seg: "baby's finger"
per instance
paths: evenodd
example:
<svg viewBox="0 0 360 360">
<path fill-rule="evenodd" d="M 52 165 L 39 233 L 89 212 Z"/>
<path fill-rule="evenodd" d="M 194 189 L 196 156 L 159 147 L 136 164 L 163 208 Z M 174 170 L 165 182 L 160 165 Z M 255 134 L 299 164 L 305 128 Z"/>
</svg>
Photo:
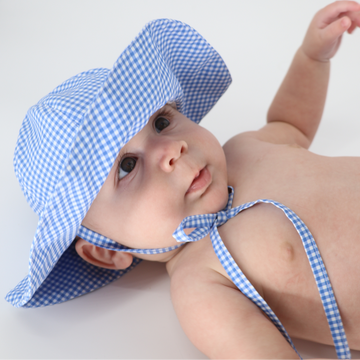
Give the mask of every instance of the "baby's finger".
<svg viewBox="0 0 360 360">
<path fill-rule="evenodd" d="M 354 31 L 357 26 L 358 25 L 354 22 L 352 22 L 352 23 L 348 30 L 346 31 L 350 34 Z"/>
<path fill-rule="evenodd" d="M 332 23 L 322 30 L 322 37 L 325 41 L 330 43 L 334 41 L 338 38 L 346 31 L 351 27 L 352 23 L 349 17 L 345 16 L 333 22 Z"/>
<path fill-rule="evenodd" d="M 356 25 L 360 27 L 360 12 L 345 12 L 347 13 L 342 13 L 341 16 L 346 16 L 350 18 L 352 22 Z"/>
<path fill-rule="evenodd" d="M 328 25 L 335 21 L 341 13 L 354 12 L 360 11 L 360 4 L 354 1 L 336 1 L 336 2 L 329 5 L 324 8 L 318 13 L 320 22 L 319 27 L 323 28 Z"/>
<path fill-rule="evenodd" d="M 347 30 L 350 35 L 353 31 L 354 31 L 356 27 L 360 27 L 360 12 L 345 12 L 347 13 L 342 13 L 341 16 L 345 16 L 349 17 L 352 22 L 352 23 L 349 29 Z"/>
</svg>

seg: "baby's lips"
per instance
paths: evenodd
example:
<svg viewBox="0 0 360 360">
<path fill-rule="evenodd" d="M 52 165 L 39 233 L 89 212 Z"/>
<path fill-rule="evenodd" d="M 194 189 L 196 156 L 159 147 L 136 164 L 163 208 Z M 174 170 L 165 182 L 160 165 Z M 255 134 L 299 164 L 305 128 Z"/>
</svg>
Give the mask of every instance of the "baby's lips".
<svg viewBox="0 0 360 360">
<path fill-rule="evenodd" d="M 207 167 L 204 167 L 194 178 L 189 188 L 186 193 L 187 194 L 200 190 L 207 186 L 211 181 L 211 175 Z"/>
</svg>

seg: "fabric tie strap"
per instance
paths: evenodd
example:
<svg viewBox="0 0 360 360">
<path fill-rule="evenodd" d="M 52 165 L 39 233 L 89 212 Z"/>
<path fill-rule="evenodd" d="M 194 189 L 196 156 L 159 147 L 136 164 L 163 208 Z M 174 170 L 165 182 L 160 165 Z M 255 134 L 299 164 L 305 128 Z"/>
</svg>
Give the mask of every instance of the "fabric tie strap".
<svg viewBox="0 0 360 360">
<path fill-rule="evenodd" d="M 272 321 L 299 356 L 301 358 L 285 328 L 269 306 L 256 290 L 240 269 L 225 246 L 216 228 L 222 225 L 242 211 L 251 207 L 259 203 L 268 203 L 273 205 L 282 210 L 287 217 L 292 223 L 300 236 L 312 270 L 319 292 L 328 322 L 338 358 L 344 359 L 352 357 L 350 351 L 340 315 L 330 282 L 323 262 L 313 236 L 299 217 L 291 210 L 285 206 L 272 200 L 262 199 L 244 204 L 231 209 L 234 195 L 233 187 L 229 187 L 229 195 L 228 202 L 225 209 L 215 214 L 196 215 L 185 218 L 173 234 L 174 238 L 179 242 L 192 242 L 200 240 L 209 234 L 213 248 L 224 269 L 241 292 L 259 307 Z M 185 234 L 184 229 L 195 228 L 189 235 Z"/>
<path fill-rule="evenodd" d="M 200 240 L 209 234 L 215 252 L 222 265 L 231 279 L 241 292 L 260 308 L 270 319 L 301 358 L 290 337 L 278 318 L 266 302 L 256 290 L 240 269 L 225 246 L 218 232 L 217 228 L 241 212 L 259 203 L 269 203 L 280 209 L 292 223 L 300 236 L 312 270 L 319 292 L 328 322 L 338 358 L 344 359 L 352 358 L 338 308 L 326 270 L 313 236 L 299 217 L 291 210 L 285 206 L 275 201 L 267 199 L 261 199 L 232 208 L 234 193 L 233 187 L 229 187 L 228 203 L 224 209 L 214 214 L 195 215 L 185 218 L 172 235 L 180 244 L 166 248 L 144 249 L 130 249 L 104 236 L 82 226 L 79 228 L 78 236 L 97 246 L 111 250 L 128 252 L 138 254 L 157 254 L 167 252 L 182 246 L 186 243 Z M 184 233 L 184 229 L 195 229 L 189 234 Z"/>
</svg>

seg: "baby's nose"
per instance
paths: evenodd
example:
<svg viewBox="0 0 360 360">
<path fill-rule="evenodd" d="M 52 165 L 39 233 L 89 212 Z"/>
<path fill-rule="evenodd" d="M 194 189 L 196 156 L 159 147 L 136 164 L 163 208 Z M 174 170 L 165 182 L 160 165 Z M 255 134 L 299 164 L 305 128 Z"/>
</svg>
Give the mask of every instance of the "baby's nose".
<svg viewBox="0 0 360 360">
<path fill-rule="evenodd" d="M 180 159 L 183 154 L 187 152 L 188 146 L 186 142 L 182 140 L 174 140 L 172 141 L 168 141 L 161 144 L 159 150 L 160 154 L 159 159 L 159 165 L 161 169 L 165 172 L 172 172 L 178 159 Z"/>
</svg>

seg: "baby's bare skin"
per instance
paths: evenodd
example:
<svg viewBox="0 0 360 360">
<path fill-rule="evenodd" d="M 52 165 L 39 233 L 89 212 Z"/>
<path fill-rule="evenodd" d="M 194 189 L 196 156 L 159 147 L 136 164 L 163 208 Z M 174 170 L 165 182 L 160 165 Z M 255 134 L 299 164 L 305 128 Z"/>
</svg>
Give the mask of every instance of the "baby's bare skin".
<svg viewBox="0 0 360 360">
<path fill-rule="evenodd" d="M 274 144 L 258 140 L 256 132 L 237 135 L 224 146 L 228 166 L 229 184 L 235 188 L 233 207 L 252 201 L 265 198 L 277 201 L 289 207 L 305 222 L 315 239 L 329 275 L 342 318 L 349 345 L 353 349 L 360 350 L 360 288 L 358 284 L 360 277 L 359 259 L 360 255 L 360 158 L 332 158 L 316 155 L 296 144 Z M 242 212 L 219 228 L 219 233 L 228 249 L 243 272 L 276 314 L 288 332 L 290 336 L 333 345 L 332 339 L 316 284 L 300 238 L 293 225 L 279 209 L 270 204 L 260 204 Z M 196 243 L 189 244 L 167 267 L 174 283 L 173 301 L 183 327 L 195 344 L 201 348 L 201 340 L 197 344 L 196 335 L 192 334 L 188 319 L 185 315 L 182 322 L 182 307 L 188 312 L 187 306 L 182 303 L 182 295 L 178 295 L 177 287 L 183 291 L 192 287 L 187 284 L 184 288 L 176 276 L 193 282 L 196 288 L 205 282 L 219 294 L 224 290 L 224 298 L 229 288 L 235 289 L 237 296 L 246 299 L 238 305 L 247 307 L 251 302 L 234 285 L 217 258 L 208 237 Z M 208 305 L 200 298 L 196 298 L 196 293 L 188 291 L 186 301 L 201 302 L 204 308 Z M 196 317 L 195 310 L 191 317 Z"/>
<path fill-rule="evenodd" d="M 239 145 L 240 139 L 233 139 L 225 147 L 228 154 L 229 182 L 235 189 L 234 206 L 260 198 L 269 198 L 280 202 L 292 209 L 306 224 L 314 237 L 326 267 L 338 304 L 348 339 L 350 348 L 360 349 L 360 265 L 360 158 L 333 158 L 316 155 L 297 146 L 270 144 L 243 136 L 243 146 Z M 292 224 L 281 211 L 270 204 L 256 206 L 242 213 L 227 225 L 229 229 L 220 229 L 220 233 L 240 267 L 279 317 L 291 336 L 329 344 L 333 343 L 313 275 L 300 238 Z M 232 166 L 234 161 L 241 161 L 242 165 L 241 169 Z M 251 157 L 246 156 L 246 150 L 250 145 L 253 150 Z M 231 146 L 236 143 L 236 154 Z"/>
</svg>

